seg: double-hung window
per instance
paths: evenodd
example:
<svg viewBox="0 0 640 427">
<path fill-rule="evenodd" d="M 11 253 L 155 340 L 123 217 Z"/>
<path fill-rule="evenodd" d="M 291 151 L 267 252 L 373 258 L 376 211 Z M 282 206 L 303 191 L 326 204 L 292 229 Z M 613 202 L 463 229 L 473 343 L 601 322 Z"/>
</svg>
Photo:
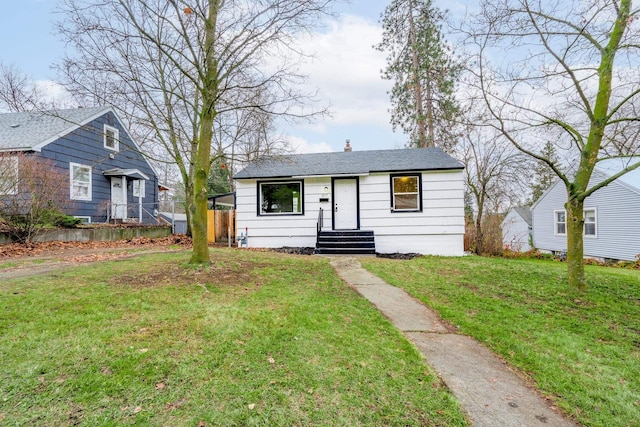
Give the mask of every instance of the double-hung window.
<svg viewBox="0 0 640 427">
<path fill-rule="evenodd" d="M 92 167 L 74 163 L 70 163 L 70 199 L 75 200 L 81 200 L 90 201 L 92 198 L 92 192 L 91 188 L 92 182 Z"/>
<path fill-rule="evenodd" d="M 584 209 L 584 228 L 583 230 L 584 236 L 597 237 L 597 224 L 596 209 Z"/>
<path fill-rule="evenodd" d="M 584 219 L 583 234 L 584 236 L 595 237 L 597 236 L 597 220 L 596 209 L 585 209 L 583 212 Z M 556 210 L 554 213 L 554 233 L 557 235 L 566 235 L 567 219 L 565 210 Z"/>
<path fill-rule="evenodd" d="M 18 157 L 12 156 L 0 156 L 0 195 L 16 195 L 18 192 L 19 169 L 18 171 Z"/>
<path fill-rule="evenodd" d="M 279 215 L 288 214 L 299 215 L 303 214 L 303 185 L 302 181 L 281 181 L 277 182 L 258 182 L 258 190 L 259 215 Z"/>
<path fill-rule="evenodd" d="M 119 131 L 117 128 L 104 124 L 104 148 L 114 151 L 119 151 Z"/>
<path fill-rule="evenodd" d="M 391 175 L 391 210 L 395 212 L 409 211 L 422 211 L 422 199 L 421 195 L 422 191 L 421 184 L 421 174 L 407 174 L 405 175 Z"/>
<path fill-rule="evenodd" d="M 554 211 L 554 233 L 557 235 L 566 235 L 566 212 L 563 210 Z"/>
</svg>

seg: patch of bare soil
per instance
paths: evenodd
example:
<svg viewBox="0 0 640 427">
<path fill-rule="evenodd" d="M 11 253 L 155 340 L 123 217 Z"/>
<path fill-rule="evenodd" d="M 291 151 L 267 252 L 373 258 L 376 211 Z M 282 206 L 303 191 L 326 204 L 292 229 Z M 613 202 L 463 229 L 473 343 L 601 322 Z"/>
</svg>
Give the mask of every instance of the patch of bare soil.
<svg viewBox="0 0 640 427">
<path fill-rule="evenodd" d="M 263 282 L 252 272 L 267 265 L 263 263 L 247 261 L 239 262 L 222 259 L 208 267 L 189 268 L 178 264 L 160 264 L 150 272 L 145 272 L 121 274 L 111 279 L 111 285 L 123 285 L 140 288 L 153 288 L 167 286 L 190 286 L 197 285 L 208 291 L 213 287 L 232 287 L 242 290 L 249 291 L 261 287 Z"/>
</svg>

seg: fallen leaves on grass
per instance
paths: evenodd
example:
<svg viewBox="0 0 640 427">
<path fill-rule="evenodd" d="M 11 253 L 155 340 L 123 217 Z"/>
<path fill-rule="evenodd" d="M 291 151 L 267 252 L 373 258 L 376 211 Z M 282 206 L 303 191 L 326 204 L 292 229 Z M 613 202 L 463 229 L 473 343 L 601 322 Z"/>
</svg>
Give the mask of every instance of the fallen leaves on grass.
<svg viewBox="0 0 640 427">
<path fill-rule="evenodd" d="M 12 243 L 0 245 L 0 258 L 27 257 L 74 250 L 135 248 L 139 247 L 181 245 L 186 246 L 191 245 L 191 239 L 183 235 L 173 235 L 162 238 L 149 238 L 143 237 L 113 241 L 61 242 L 63 241 L 41 242 L 33 242 L 28 244 Z"/>
</svg>

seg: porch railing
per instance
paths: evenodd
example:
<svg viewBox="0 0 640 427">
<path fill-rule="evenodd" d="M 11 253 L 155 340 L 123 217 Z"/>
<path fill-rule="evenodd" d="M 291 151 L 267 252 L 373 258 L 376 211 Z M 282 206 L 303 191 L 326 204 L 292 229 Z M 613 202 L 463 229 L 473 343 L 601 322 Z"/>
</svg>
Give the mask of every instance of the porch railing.
<svg viewBox="0 0 640 427">
<path fill-rule="evenodd" d="M 323 209 L 319 207 L 319 211 L 317 225 L 317 241 L 319 238 L 320 232 L 322 231 L 323 227 Z"/>
</svg>

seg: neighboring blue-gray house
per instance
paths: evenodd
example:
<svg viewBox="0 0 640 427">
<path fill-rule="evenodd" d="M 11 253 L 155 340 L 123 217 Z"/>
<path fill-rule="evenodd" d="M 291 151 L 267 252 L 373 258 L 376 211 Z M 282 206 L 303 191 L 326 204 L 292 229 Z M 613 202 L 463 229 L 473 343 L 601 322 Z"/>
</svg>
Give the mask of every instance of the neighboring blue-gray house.
<svg viewBox="0 0 640 427">
<path fill-rule="evenodd" d="M 235 175 L 237 239 L 248 233 L 247 247 L 316 247 L 317 253 L 411 253 L 449 255 L 463 255 L 464 217 L 464 200 L 463 165 L 438 148 L 353 151 L 268 157 L 252 163 Z"/>
<path fill-rule="evenodd" d="M 622 176 L 605 187 L 601 188 L 585 199 L 584 208 L 584 256 L 588 257 L 617 260 L 635 260 L 640 253 L 640 180 L 640 170 L 637 169 Z M 533 238 L 535 246 L 540 250 L 554 252 L 561 252 L 567 249 L 566 233 L 567 219 L 564 206 L 567 199 L 566 189 L 559 179 L 540 198 L 532 207 Z M 590 186 L 620 171 L 630 163 L 630 158 L 619 158 L 602 161 L 597 164 L 591 179 Z M 633 162 L 640 161 L 640 158 L 634 158 Z"/>
<path fill-rule="evenodd" d="M 531 249 L 530 241 L 532 237 L 532 216 L 530 208 L 526 206 L 519 206 L 509 210 L 501 224 L 503 246 L 507 249 L 519 252 L 525 252 Z"/>
<path fill-rule="evenodd" d="M 29 156 L 40 156 L 68 177 L 68 203 L 64 212 L 88 222 L 130 222 L 157 223 L 158 181 L 156 173 L 111 107 L 96 107 L 40 112 L 25 112 L 0 114 L 0 150 L 6 163 L 19 170 L 19 153 Z"/>
</svg>

